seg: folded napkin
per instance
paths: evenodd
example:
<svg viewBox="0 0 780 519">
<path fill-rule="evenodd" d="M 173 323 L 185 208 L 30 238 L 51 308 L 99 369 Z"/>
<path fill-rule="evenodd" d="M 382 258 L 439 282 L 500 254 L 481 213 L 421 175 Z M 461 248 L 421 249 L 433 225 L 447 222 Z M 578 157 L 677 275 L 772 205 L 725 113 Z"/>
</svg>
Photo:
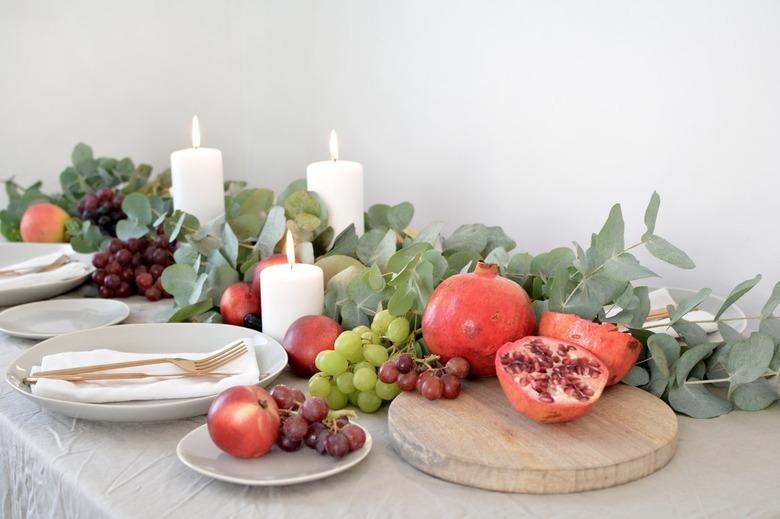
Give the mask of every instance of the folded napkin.
<svg viewBox="0 0 780 519">
<path fill-rule="evenodd" d="M 96 403 L 191 398 L 215 395 L 232 386 L 257 384 L 259 380 L 259 369 L 251 338 L 247 339 L 248 353 L 215 370 L 219 372 L 239 373 L 225 377 L 190 377 L 159 379 L 150 378 L 142 379 L 75 382 L 43 378 L 31 385 L 32 393 L 38 396 L 78 402 Z M 32 368 L 31 375 L 38 371 L 65 369 L 81 366 L 165 357 L 177 357 L 195 360 L 207 357 L 222 349 L 208 353 L 166 353 L 144 354 L 128 353 L 105 349 L 79 352 L 66 352 L 44 356 L 40 365 Z M 135 372 L 167 374 L 184 372 L 172 364 L 167 363 L 113 370 L 107 373 Z"/>
<path fill-rule="evenodd" d="M 64 281 L 80 277 L 90 272 L 92 268 L 90 265 L 77 261 L 72 261 L 51 271 L 27 274 L 9 277 L 0 277 L 0 289 L 6 289 L 19 288 L 36 285 L 47 282 Z M 17 270 L 23 268 L 43 266 L 50 264 L 67 252 L 64 250 L 61 252 L 57 252 L 41 256 L 15 264 L 2 266 L 0 270 Z"/>
</svg>

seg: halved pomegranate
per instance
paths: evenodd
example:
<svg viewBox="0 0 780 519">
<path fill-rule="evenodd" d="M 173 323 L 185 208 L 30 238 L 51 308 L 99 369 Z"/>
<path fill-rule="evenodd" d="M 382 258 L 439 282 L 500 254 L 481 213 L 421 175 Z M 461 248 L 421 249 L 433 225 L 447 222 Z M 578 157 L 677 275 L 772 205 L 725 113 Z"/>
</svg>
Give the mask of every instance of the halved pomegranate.
<svg viewBox="0 0 780 519">
<path fill-rule="evenodd" d="M 576 315 L 553 312 L 545 312 L 540 319 L 539 335 L 570 341 L 587 349 L 604 362 L 610 371 L 610 377 L 607 385 L 612 385 L 621 381 L 631 369 L 636 362 L 643 346 L 638 340 L 628 333 L 620 332 L 615 324 L 609 323 L 600 324 L 581 318 Z"/>
<path fill-rule="evenodd" d="M 495 365 L 501 387 L 515 409 L 533 420 L 544 423 L 555 423 L 569 421 L 586 414 L 601 395 L 609 376 L 609 371 L 597 357 L 587 350 L 573 343 L 546 337 L 529 336 L 501 347 L 496 354 Z"/>
</svg>

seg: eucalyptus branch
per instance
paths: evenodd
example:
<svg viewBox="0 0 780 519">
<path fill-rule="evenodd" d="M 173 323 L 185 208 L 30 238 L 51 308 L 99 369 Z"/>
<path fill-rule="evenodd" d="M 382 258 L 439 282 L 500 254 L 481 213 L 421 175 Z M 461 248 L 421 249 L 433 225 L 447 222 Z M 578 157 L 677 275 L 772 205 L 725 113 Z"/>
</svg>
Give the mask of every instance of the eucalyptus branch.
<svg viewBox="0 0 780 519">
<path fill-rule="evenodd" d="M 585 282 L 603 269 L 609 261 L 611 261 L 632 250 L 643 245 L 647 242 L 647 238 L 643 240 L 629 247 L 628 247 L 608 258 L 591 272 L 585 275 L 581 279 L 564 301 L 562 306 L 565 308 L 576 293 L 583 286 Z"/>
<path fill-rule="evenodd" d="M 732 317 L 726 318 L 703 320 L 686 321 L 687 323 L 698 324 L 714 323 L 723 322 L 747 320 L 767 320 L 780 318 L 780 316 L 772 315 L 766 317 L 758 315 L 760 316 Z M 642 329 L 648 329 L 674 326 L 669 323 L 662 323 L 643 327 Z"/>
<path fill-rule="evenodd" d="M 731 377 L 724 378 L 717 379 L 697 380 L 685 381 L 685 385 L 707 384 L 712 383 L 719 383 L 730 382 Z M 763 374 L 758 378 L 766 378 L 774 376 L 780 376 L 780 370 L 776 371 L 771 371 Z"/>
</svg>

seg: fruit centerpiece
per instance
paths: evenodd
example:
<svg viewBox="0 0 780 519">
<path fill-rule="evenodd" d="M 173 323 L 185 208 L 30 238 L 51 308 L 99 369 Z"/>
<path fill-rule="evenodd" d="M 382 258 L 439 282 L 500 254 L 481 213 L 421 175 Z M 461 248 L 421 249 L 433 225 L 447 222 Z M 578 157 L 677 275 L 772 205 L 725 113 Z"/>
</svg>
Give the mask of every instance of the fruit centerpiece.
<svg viewBox="0 0 780 519">
<path fill-rule="evenodd" d="M 225 222 L 207 225 L 171 206 L 167 171 L 152 179 L 150 167 L 126 159 L 94 158 L 90 148 L 80 143 L 60 177 L 61 195 L 45 195 L 39 183 L 25 189 L 8 180 L 9 207 L 0 212 L 0 230 L 7 239 L 69 240 L 77 251 L 96 252 L 94 281 L 102 297 L 123 297 L 137 292 L 153 300 L 171 295 L 175 308 L 170 321 L 222 322 L 260 327 L 260 270 L 281 261 L 286 231 L 294 237 L 297 261 L 319 265 L 326 280 L 324 315 L 292 327 L 284 341 L 296 374 L 310 376 L 309 391 L 336 410 L 351 402 L 364 411 L 374 411 L 404 390 L 417 390 L 430 399 L 456 397 L 466 372 L 476 376 L 498 376 L 514 406 L 530 416 L 545 421 L 575 418 L 595 402 L 604 386 L 620 382 L 641 388 L 667 401 L 677 412 L 700 418 L 714 417 L 734 409 L 760 410 L 779 398 L 767 379 L 780 374 L 780 330 L 774 313 L 780 301 L 779 283 L 758 317 L 758 331 L 745 338 L 732 327 L 722 313 L 760 281 L 760 275 L 737 285 L 713 319 L 723 339 L 714 342 L 699 323 L 684 318 L 711 294 L 707 288 L 669 308 L 669 326 L 678 337 L 656 331 L 645 322 L 650 311 L 649 289 L 638 281 L 657 276 L 632 254 L 642 248 L 658 259 L 683 269 L 694 268 L 693 260 L 655 232 L 660 197 L 654 192 L 644 215 L 645 232 L 628 247 L 620 204 L 612 207 L 606 221 L 587 246 L 560 247 L 536 255 L 515 251 L 516 244 L 499 226 L 465 224 L 446 235 L 438 222 L 410 231 L 414 210 L 410 203 L 373 205 L 365 212 L 365 230 L 348 227 L 335 237 L 324 206 L 300 179 L 278 194 L 240 182 L 225 182 Z M 37 236 L 31 231 L 44 219 L 54 223 Z"/>
</svg>

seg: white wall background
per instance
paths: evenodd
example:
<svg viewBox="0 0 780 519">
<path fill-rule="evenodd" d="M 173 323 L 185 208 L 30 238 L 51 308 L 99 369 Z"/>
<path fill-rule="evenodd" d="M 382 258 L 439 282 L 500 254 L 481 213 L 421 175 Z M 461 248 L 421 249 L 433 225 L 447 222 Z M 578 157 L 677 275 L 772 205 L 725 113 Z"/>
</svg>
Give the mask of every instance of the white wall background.
<svg viewBox="0 0 780 519">
<path fill-rule="evenodd" d="M 763 271 L 767 278 L 745 305 L 755 311 L 780 277 L 777 196 L 780 181 L 780 1 L 560 1 L 556 2 L 453 0 L 199 1 L 0 0 L 0 177 L 15 176 L 26 183 L 42 177 L 52 190 L 75 142 L 86 141 L 101 155 L 126 156 L 164 168 L 170 151 L 187 146 L 191 114 L 200 114 L 205 144 L 224 150 L 227 176 L 278 189 L 303 173 L 307 163 L 326 157 L 328 130 L 339 130 L 343 157 L 365 163 L 368 203 L 409 200 L 415 204 L 417 226 L 435 219 L 455 224 L 475 221 L 503 225 L 525 251 L 537 252 L 575 240 L 585 241 L 600 225 L 613 201 L 623 203 L 630 236 L 640 236 L 642 210 L 654 188 L 663 196 L 658 232 L 688 251 L 699 266 L 693 273 L 659 267 L 671 286 L 712 287 L 723 294 L 737 282 Z"/>
</svg>

